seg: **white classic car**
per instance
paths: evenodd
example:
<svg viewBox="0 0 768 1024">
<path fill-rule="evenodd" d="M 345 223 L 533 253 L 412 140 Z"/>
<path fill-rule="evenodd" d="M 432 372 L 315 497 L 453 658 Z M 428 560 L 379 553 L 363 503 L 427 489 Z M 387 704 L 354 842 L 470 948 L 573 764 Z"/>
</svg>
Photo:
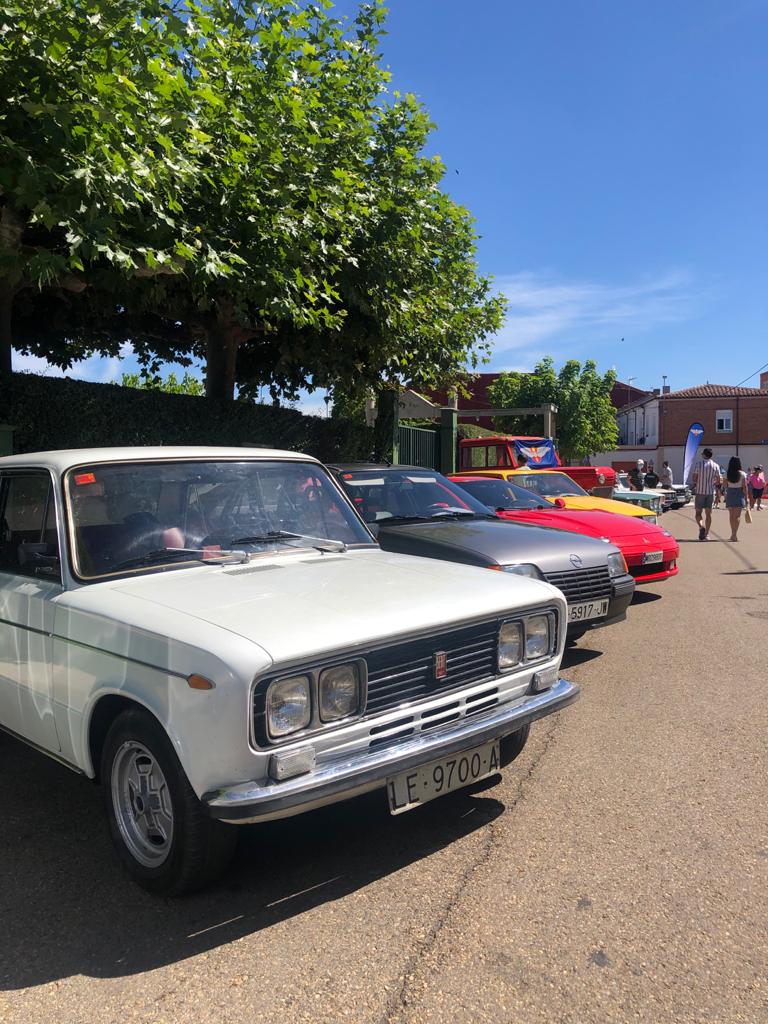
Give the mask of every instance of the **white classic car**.
<svg viewBox="0 0 768 1024">
<path fill-rule="evenodd" d="M 531 722 L 572 702 L 579 690 L 558 675 L 566 631 L 566 605 L 559 591 L 545 583 L 499 572 L 382 552 L 342 491 L 318 461 L 296 453 L 259 449 L 132 448 L 64 451 L 0 458 L 0 727 L 102 785 L 111 834 L 122 861 L 137 882 L 154 892 L 178 893 L 201 885 L 222 869 L 233 850 L 237 824 L 284 817 L 381 787 L 395 814 L 493 774 L 522 750 Z"/>
</svg>

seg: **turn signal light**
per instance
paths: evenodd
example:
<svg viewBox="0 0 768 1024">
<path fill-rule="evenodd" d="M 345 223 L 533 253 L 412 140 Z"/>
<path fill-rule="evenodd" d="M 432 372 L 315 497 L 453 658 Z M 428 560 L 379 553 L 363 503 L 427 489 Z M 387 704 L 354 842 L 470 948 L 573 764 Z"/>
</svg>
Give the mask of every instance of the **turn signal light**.
<svg viewBox="0 0 768 1024">
<path fill-rule="evenodd" d="M 187 677 L 187 682 L 189 687 L 196 690 L 211 690 L 216 687 L 213 682 L 204 676 L 196 674 L 193 674 Z"/>
</svg>

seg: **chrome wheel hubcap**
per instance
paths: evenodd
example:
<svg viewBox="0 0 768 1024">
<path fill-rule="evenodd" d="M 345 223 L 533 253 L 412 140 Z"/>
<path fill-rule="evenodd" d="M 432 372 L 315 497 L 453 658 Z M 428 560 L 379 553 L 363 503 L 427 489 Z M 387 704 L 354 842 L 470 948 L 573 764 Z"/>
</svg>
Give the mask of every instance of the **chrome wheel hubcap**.
<svg viewBox="0 0 768 1024">
<path fill-rule="evenodd" d="M 112 801 L 118 826 L 123 840 L 134 858 L 144 867 L 157 867 L 162 865 L 169 855 L 174 833 L 173 807 L 167 782 L 159 765 L 150 751 L 137 741 L 128 741 L 119 748 L 113 762 L 111 782 Z"/>
</svg>

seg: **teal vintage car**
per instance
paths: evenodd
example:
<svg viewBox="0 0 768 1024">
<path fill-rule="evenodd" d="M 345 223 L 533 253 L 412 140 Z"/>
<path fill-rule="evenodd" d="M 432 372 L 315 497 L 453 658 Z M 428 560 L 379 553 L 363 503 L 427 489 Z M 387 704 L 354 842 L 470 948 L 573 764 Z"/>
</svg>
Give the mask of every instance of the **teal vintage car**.
<svg viewBox="0 0 768 1024">
<path fill-rule="evenodd" d="M 613 499 L 631 503 L 659 514 L 673 506 L 677 498 L 676 492 L 671 489 L 661 487 L 639 491 L 630 488 L 628 473 L 617 473 L 617 481 L 612 494 Z"/>
</svg>

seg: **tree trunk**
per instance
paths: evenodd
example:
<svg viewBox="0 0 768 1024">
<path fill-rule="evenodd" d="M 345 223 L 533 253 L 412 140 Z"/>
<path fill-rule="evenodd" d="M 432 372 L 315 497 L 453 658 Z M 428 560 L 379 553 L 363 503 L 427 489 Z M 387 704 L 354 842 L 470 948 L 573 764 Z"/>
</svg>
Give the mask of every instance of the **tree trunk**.
<svg viewBox="0 0 768 1024">
<path fill-rule="evenodd" d="M 0 282 L 0 381 L 6 382 L 10 381 L 12 372 L 12 326 L 11 319 L 15 290 L 9 285 Z"/>
<path fill-rule="evenodd" d="M 237 328 L 215 317 L 209 324 L 206 333 L 206 396 L 221 402 L 228 402 L 234 400 L 235 373 L 239 341 Z"/>
</svg>

